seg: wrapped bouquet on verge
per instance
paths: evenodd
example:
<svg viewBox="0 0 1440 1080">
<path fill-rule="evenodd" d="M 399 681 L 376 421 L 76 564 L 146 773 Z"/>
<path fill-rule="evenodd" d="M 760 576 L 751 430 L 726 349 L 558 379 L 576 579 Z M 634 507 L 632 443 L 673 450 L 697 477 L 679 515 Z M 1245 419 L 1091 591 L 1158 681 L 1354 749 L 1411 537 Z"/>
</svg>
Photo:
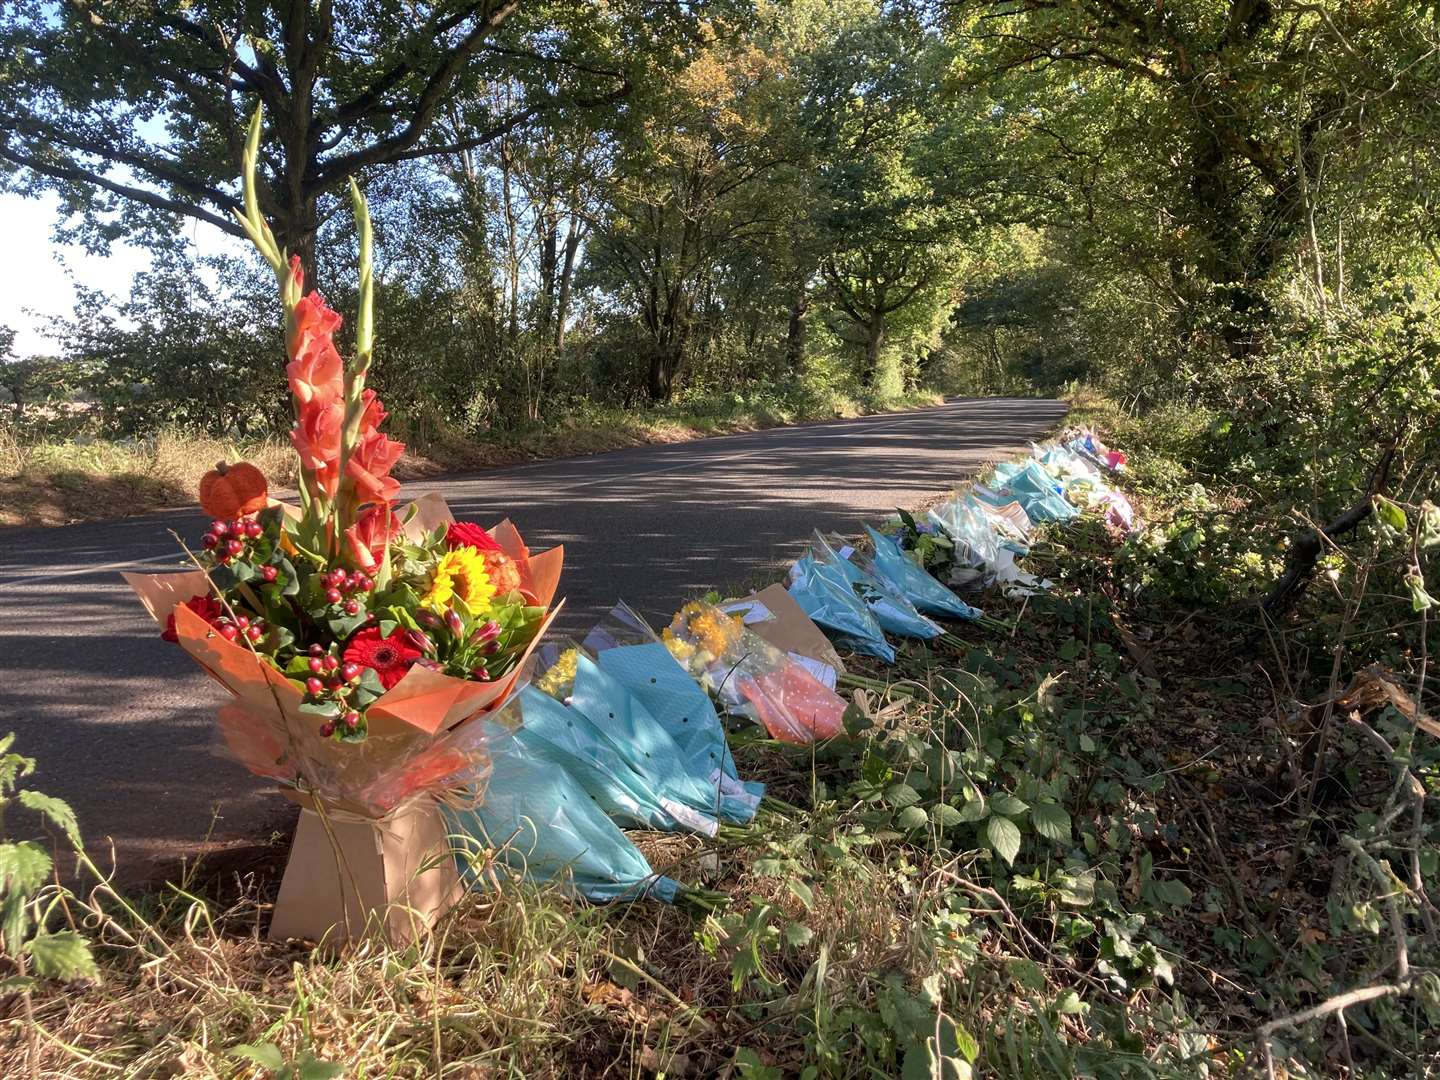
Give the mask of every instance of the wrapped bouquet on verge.
<svg viewBox="0 0 1440 1080">
<path fill-rule="evenodd" d="M 523 690 L 524 722 L 542 735 L 583 755 L 605 771 L 593 779 L 607 788 L 619 782 L 636 797 L 643 797 L 639 813 L 622 807 L 611 815 L 622 823 L 669 831 L 691 831 L 711 837 L 717 832 L 720 794 L 707 769 L 701 768 L 646 705 L 580 647 L 572 644 L 559 653 L 535 680 L 534 689 Z M 611 806 L 617 800 L 605 789 L 596 792 L 597 801 Z M 537 690 L 551 702 L 544 711 L 531 698 Z"/>
<path fill-rule="evenodd" d="M 345 364 L 333 342 L 342 318 L 305 284 L 300 262 L 279 249 L 255 202 L 254 171 L 260 128 L 257 113 L 246 150 L 244 226 L 279 282 L 287 332 L 288 378 L 296 420 L 290 436 L 300 463 L 298 506 L 273 501 L 261 472 L 249 464 L 220 465 L 201 482 L 202 507 L 214 516 L 186 573 L 125 576 L 170 641 L 176 642 L 233 696 L 217 722 L 228 752 L 254 773 L 278 781 L 304 810 L 272 920 L 271 936 L 355 936 L 382 909 L 390 932 L 403 937 L 439 913 L 460 888 L 454 860 L 436 856 L 446 840 L 437 802 L 463 787 L 475 798 L 490 768 L 491 742 L 477 718 L 501 705 L 550 620 L 563 557 L 560 548 L 532 554 L 512 525 L 456 523 L 438 497 L 398 507 L 399 484 L 389 473 L 404 448 L 382 432 L 386 409 L 366 383 L 372 352 L 372 296 L 369 216 L 362 196 L 352 188 L 360 235 L 360 285 L 355 358 Z"/>
<path fill-rule="evenodd" d="M 668 650 L 733 714 L 748 717 L 763 726 L 778 741 L 799 745 L 830 738 L 842 733 L 845 702 L 821 679 L 822 665 L 811 665 L 776 648 L 744 625 L 743 618 L 699 600 L 685 605 L 662 634 Z"/>
<path fill-rule="evenodd" d="M 471 789 L 469 798 L 441 805 L 452 842 L 471 857 L 462 861 L 467 886 L 498 887 L 517 879 L 556 883 L 572 893 L 594 902 L 629 901 L 651 898 L 673 903 L 683 892 L 680 884 L 653 871 L 647 860 L 598 803 L 583 771 L 572 771 L 573 760 L 556 754 L 556 745 L 527 729 L 540 693 L 527 687 L 495 717 L 480 721 L 495 745 L 493 772 L 484 790 Z"/>
<path fill-rule="evenodd" d="M 830 634 L 837 645 L 861 655 L 872 656 L 887 664 L 895 662 L 896 654 L 869 607 L 855 592 L 848 577 L 839 567 L 806 554 L 792 564 L 788 592 L 814 623 Z"/>
<path fill-rule="evenodd" d="M 702 778 L 713 793 L 715 813 L 722 822 L 743 826 L 755 818 L 765 785 L 740 780 L 723 725 L 708 694 L 674 656 L 645 620 L 622 602 L 585 636 L 583 645 L 594 654 L 596 667 L 635 698 L 673 739 L 680 749 L 683 766 L 689 776 Z"/>
</svg>

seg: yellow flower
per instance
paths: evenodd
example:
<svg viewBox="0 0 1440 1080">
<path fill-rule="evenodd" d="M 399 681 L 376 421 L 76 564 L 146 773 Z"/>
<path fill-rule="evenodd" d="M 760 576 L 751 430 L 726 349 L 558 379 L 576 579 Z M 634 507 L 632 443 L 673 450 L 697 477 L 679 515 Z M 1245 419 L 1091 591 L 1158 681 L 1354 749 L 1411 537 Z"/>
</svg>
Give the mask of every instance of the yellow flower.
<svg viewBox="0 0 1440 1080">
<path fill-rule="evenodd" d="M 440 611 L 452 606 L 455 599 L 461 600 L 472 614 L 479 614 L 487 608 L 496 591 L 486 571 L 484 558 L 475 547 L 463 546 L 451 550 L 441 557 L 431 576 L 428 588 L 421 600 L 423 606 Z"/>
<path fill-rule="evenodd" d="M 662 632 L 662 641 L 671 654 L 683 665 L 687 666 L 696 651 L 696 646 L 678 637 L 667 627 Z"/>
<path fill-rule="evenodd" d="M 742 624 L 738 617 L 732 618 L 720 610 L 698 602 L 693 602 L 684 606 L 671 625 L 714 657 L 718 658 L 726 654 L 736 643 L 740 636 Z"/>
<path fill-rule="evenodd" d="M 562 699 L 573 685 L 576 675 L 579 654 L 577 649 L 571 648 L 561 654 L 536 682 L 537 688 L 555 698 Z"/>
</svg>

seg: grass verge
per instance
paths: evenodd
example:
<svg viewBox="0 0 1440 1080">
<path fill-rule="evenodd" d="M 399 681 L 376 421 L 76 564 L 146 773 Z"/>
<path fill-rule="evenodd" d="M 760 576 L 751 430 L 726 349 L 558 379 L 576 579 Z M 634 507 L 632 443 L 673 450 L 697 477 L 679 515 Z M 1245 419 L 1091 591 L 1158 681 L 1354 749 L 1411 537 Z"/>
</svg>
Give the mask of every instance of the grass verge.
<svg viewBox="0 0 1440 1080">
<path fill-rule="evenodd" d="M 654 904 L 592 909 L 545 888 L 467 897 L 430 940 L 407 950 L 373 944 L 334 958 L 261 938 L 274 880 L 261 873 L 185 883 L 126 908 L 104 890 L 53 909 L 100 941 L 101 981 L 38 993 L 32 1026 L 14 1018 L 0 1072 L 84 1076 L 592 1076 L 1150 1078 L 1265 1075 L 1267 1057 L 1275 1076 L 1425 1077 L 1440 1067 L 1440 962 L 1429 899 L 1440 869 L 1431 804 L 1440 753 L 1416 739 L 1401 706 L 1355 700 L 1344 711 L 1304 705 L 1276 691 L 1289 674 L 1260 625 L 1235 611 L 1180 607 L 1136 578 L 1133 548 L 1090 520 L 1042 535 L 1027 563 L 1054 586 L 1035 596 L 986 596 L 986 612 L 1009 629 L 951 626 L 964 644 L 936 650 L 910 642 L 893 668 L 859 662 L 848 737 L 802 752 L 739 732 L 734 750 L 742 772 L 802 811 L 764 816 L 720 841 L 633 833 L 658 871 L 727 895 L 722 910 L 703 916 Z M 1175 507 L 1159 486 L 1140 498 L 1142 514 L 1162 530 Z"/>
<path fill-rule="evenodd" d="M 0 426 L 0 526 L 51 525 L 119 518 L 158 508 L 193 504 L 200 477 L 217 461 L 243 458 L 260 465 L 276 489 L 294 485 L 294 456 L 287 442 L 278 438 L 237 443 L 178 431 L 164 431 L 153 437 L 129 441 L 79 440 L 26 442 Z M 739 398 L 639 410 L 592 408 L 511 432 L 495 432 L 471 441 L 441 432 L 409 437 L 415 445 L 396 466 L 395 475 L 406 480 L 534 460 L 570 457 L 650 444 L 671 443 L 787 425 L 923 407 L 941 402 L 938 393 L 921 391 L 882 401 L 862 401 L 841 396 L 818 397 L 802 407 L 765 400 L 751 402 Z"/>
</svg>

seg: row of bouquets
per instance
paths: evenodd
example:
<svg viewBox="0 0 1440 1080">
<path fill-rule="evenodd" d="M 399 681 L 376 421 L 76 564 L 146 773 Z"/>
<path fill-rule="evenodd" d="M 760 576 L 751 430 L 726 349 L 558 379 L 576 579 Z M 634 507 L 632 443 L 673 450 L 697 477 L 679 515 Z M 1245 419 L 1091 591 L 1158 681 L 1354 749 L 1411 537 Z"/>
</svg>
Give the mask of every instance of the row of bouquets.
<svg viewBox="0 0 1440 1080">
<path fill-rule="evenodd" d="M 1125 453 L 1109 449 L 1092 430 L 1072 429 L 1054 441 L 1032 446 L 1029 458 L 997 466 L 981 481 L 930 509 L 921 523 L 909 518 L 910 530 L 898 516 L 877 529 L 866 526 L 870 549 L 860 553 L 839 539 L 816 533 L 806 554 L 791 567 L 790 592 L 807 614 L 842 646 L 892 664 L 896 655 L 890 637 L 933 640 L 945 633 L 938 619 L 984 620 L 983 612 L 960 598 L 955 590 L 977 592 L 996 584 L 1013 594 L 1045 588 L 1050 584 L 1022 570 L 1015 561 L 1029 553 L 1030 537 L 1037 522 L 1067 522 L 1086 510 L 1101 514 L 1110 526 L 1128 532 L 1136 527 L 1136 515 L 1125 496 L 1109 479 L 1125 469 Z M 929 571 L 914 542 L 925 536 L 942 539 L 947 556 L 942 580 Z"/>
<path fill-rule="evenodd" d="M 726 738 L 725 716 L 748 718 L 779 742 L 800 745 L 840 735 L 845 702 L 834 690 L 844 667 L 832 644 L 892 662 L 896 654 L 886 635 L 931 641 L 945 634 L 946 620 L 984 620 L 983 613 L 930 573 L 892 530 L 867 528 L 864 549 L 816 531 L 805 554 L 792 566 L 788 588 L 779 584 L 724 604 L 690 603 L 657 635 L 642 617 L 622 603 L 579 641 L 546 642 L 530 661 L 524 686 L 487 721 L 492 766 L 481 798 L 444 808 L 451 836 L 463 837 L 489 857 L 463 862 L 469 876 L 560 881 L 591 900 L 678 899 L 687 888 L 651 866 L 624 831 L 631 828 L 712 835 L 726 825 L 748 825 L 761 805 L 763 786 L 740 780 Z M 1034 448 L 1030 461 L 998 467 L 982 484 L 930 511 L 929 524 L 949 537 L 969 575 L 949 584 L 974 588 L 1000 581 L 1015 587 L 1044 587 L 1014 567 L 1037 521 L 1067 521 L 1086 507 L 1132 519 L 1127 502 L 1104 478 L 1125 463 L 1089 432 L 1073 432 L 1061 441 Z"/>
<path fill-rule="evenodd" d="M 744 825 L 756 816 L 764 786 L 739 780 L 722 715 L 748 718 L 775 740 L 797 745 L 839 734 L 846 702 L 833 690 L 840 661 L 827 640 L 780 588 L 721 607 L 701 602 L 686 605 L 660 633 L 622 603 L 579 641 L 540 641 L 560 607 L 555 599 L 563 558 L 561 548 L 532 553 L 508 521 L 489 531 L 519 568 L 523 592 L 547 613 L 520 663 L 502 679 L 461 679 L 417 665 L 367 707 L 367 737 L 346 743 L 321 736 L 302 684 L 241 641 L 227 639 L 186 601 L 207 592 L 206 571 L 126 576 L 152 615 L 231 696 L 218 713 L 224 750 L 255 774 L 274 781 L 303 810 L 271 923 L 272 938 L 356 934 L 374 917 L 394 936 L 405 937 L 443 911 L 465 888 L 516 877 L 560 881 L 588 899 L 676 898 L 681 887 L 652 869 L 623 831 L 626 827 L 714 835 L 723 824 Z M 430 495 L 405 513 L 406 529 L 418 537 L 452 520 L 442 501 Z"/>
<path fill-rule="evenodd" d="M 369 707 L 369 737 L 356 744 L 319 738 L 293 681 L 239 643 L 226 640 L 183 602 L 204 589 L 203 573 L 127 576 L 157 621 L 172 619 L 179 642 L 233 697 L 220 711 L 219 728 L 229 753 L 256 774 L 275 780 L 303 811 L 272 922 L 272 938 L 354 933 L 375 917 L 402 938 L 430 921 L 468 887 L 487 887 L 515 877 L 561 882 L 588 899 L 678 898 L 685 888 L 652 867 L 624 832 L 630 828 L 714 835 L 723 825 L 747 825 L 760 807 L 764 787 L 739 779 L 723 716 L 748 718 L 779 743 L 802 744 L 839 735 L 846 702 L 834 690 L 843 666 L 831 643 L 890 661 L 895 653 L 885 634 L 932 640 L 945 632 L 939 620 L 984 618 L 947 585 L 1038 584 L 1013 568 L 1035 520 L 1067 520 L 1083 506 L 1130 511 L 1102 474 L 1115 466 L 1091 433 L 1078 433 L 1064 442 L 1038 448 L 1024 465 L 1000 467 L 985 483 L 929 512 L 928 525 L 948 535 L 973 576 L 941 583 L 890 530 L 867 528 L 867 550 L 816 533 L 788 583 L 722 605 L 688 603 L 660 633 L 622 603 L 579 641 L 540 642 L 555 613 L 562 550 L 532 553 L 507 522 L 490 532 L 519 566 L 526 594 L 549 610 L 522 665 L 495 682 L 461 680 L 417 666 Z M 430 496 L 409 519 L 414 530 L 430 529 L 450 519 L 442 501 Z"/>
</svg>

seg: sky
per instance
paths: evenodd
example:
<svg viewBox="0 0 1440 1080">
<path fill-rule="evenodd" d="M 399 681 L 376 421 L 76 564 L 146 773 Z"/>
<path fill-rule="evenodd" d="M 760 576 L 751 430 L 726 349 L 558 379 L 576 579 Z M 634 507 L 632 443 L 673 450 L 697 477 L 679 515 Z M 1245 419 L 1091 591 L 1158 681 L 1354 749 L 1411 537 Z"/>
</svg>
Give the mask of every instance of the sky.
<svg viewBox="0 0 1440 1080">
<path fill-rule="evenodd" d="M 58 344 L 48 333 L 47 325 L 50 317 L 71 315 L 75 299 L 75 283 L 124 299 L 134 276 L 150 266 L 149 252 L 126 244 L 115 243 L 108 258 L 90 255 L 83 248 L 55 245 L 50 234 L 59 216 L 59 202 L 54 196 L 32 199 L 0 192 L 0 235 L 11 258 L 0 260 L 0 324 L 18 331 L 14 351 L 18 357 L 57 352 Z M 187 220 L 184 227 L 201 255 L 226 250 L 238 250 L 240 242 L 203 223 Z"/>
</svg>

